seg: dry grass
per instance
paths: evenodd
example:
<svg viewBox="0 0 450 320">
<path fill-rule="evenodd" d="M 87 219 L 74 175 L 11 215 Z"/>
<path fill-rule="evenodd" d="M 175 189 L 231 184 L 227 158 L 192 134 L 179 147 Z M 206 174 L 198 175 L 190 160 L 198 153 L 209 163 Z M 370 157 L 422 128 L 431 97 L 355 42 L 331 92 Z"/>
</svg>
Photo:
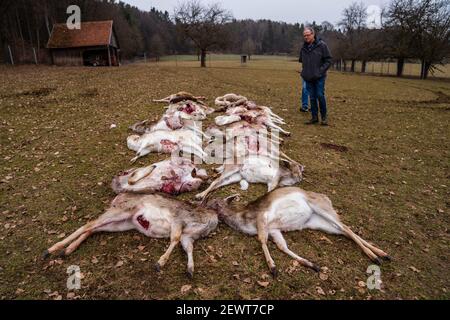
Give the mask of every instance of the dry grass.
<svg viewBox="0 0 450 320">
<path fill-rule="evenodd" d="M 330 73 L 327 85 L 331 127 L 304 126 L 308 116 L 297 111 L 300 98 L 298 64 L 284 60 L 256 60 L 243 67 L 236 61 L 215 62 L 212 68 L 201 70 L 195 62 L 179 62 L 176 69 L 173 61 L 111 68 L 2 67 L 0 74 L 1 149 L 0 154 L 0 298 L 42 299 L 67 298 L 66 270 L 69 265 L 79 265 L 83 274 L 82 289 L 75 293 L 75 298 L 172 299 L 178 298 L 347 299 L 414 299 L 449 298 L 449 160 L 450 86 L 448 82 L 411 80 Z M 306 181 L 301 184 L 303 188 L 328 194 L 345 221 L 358 233 L 383 248 L 394 257 L 394 262 L 382 264 L 383 291 L 370 291 L 357 285 L 367 279 L 366 269 L 371 263 L 353 243 L 344 238 L 326 235 L 312 231 L 289 233 L 286 237 L 292 250 L 328 269 L 326 276 L 320 276 L 302 267 L 295 267 L 292 260 L 270 245 L 271 252 L 282 273 L 265 288 L 257 284 L 268 274 L 261 249 L 256 239 L 244 236 L 223 225 L 209 238 L 195 243 L 196 276 L 191 282 L 185 275 L 186 258 L 181 248 L 176 249 L 164 272 L 158 275 L 152 267 L 169 243 L 165 240 L 149 239 L 135 232 L 116 234 L 99 234 L 90 238 L 73 254 L 63 260 L 42 261 L 39 256 L 45 248 L 87 221 L 98 216 L 114 196 L 109 187 L 111 177 L 128 166 L 132 154 L 126 147 L 127 128 L 132 122 L 163 113 L 162 106 L 150 102 L 154 98 L 164 97 L 181 89 L 212 98 L 228 92 L 236 92 L 269 106 L 288 121 L 288 128 L 293 134 L 284 147 L 286 152 L 306 166 Z M 249 201 L 264 193 L 264 186 L 252 186 L 242 197 Z M 335 144 L 348 147 L 347 153 L 325 148 L 320 144 Z M 216 192 L 214 196 L 222 196 L 239 189 L 235 185 Z M 140 160 L 141 165 L 154 162 L 163 156 L 153 155 Z M 188 283 L 193 288 L 183 295 L 179 289 Z M 124 261 L 123 267 L 116 267 L 117 261 Z M 112 123 L 118 124 L 116 129 L 109 129 Z"/>
</svg>

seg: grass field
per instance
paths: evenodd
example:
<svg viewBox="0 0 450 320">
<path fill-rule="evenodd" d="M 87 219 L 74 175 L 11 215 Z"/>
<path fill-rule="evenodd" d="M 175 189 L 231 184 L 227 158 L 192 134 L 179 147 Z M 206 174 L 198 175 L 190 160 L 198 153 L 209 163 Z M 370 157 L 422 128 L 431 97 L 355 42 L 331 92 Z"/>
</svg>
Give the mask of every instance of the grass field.
<svg viewBox="0 0 450 320">
<path fill-rule="evenodd" d="M 368 62 L 366 66 L 366 70 L 367 74 L 385 75 L 395 76 L 397 66 L 396 62 Z M 221 66 L 224 61 L 233 61 L 239 64 L 240 56 L 232 54 L 209 54 L 207 57 L 207 64 L 213 67 L 216 66 Z M 291 56 L 254 55 L 251 62 L 272 61 L 288 61 L 292 62 L 297 60 L 297 57 Z M 193 55 L 172 55 L 162 57 L 160 61 L 167 63 L 172 61 L 176 65 L 178 61 L 183 62 L 193 62 L 198 63 L 198 57 Z M 404 68 L 404 77 L 419 77 L 421 70 L 421 63 L 412 63 L 406 62 Z M 442 66 L 438 66 L 438 70 L 428 76 L 431 78 L 450 78 L 450 63 Z M 356 72 L 360 72 L 362 65 L 361 61 L 357 61 L 355 67 Z M 350 71 L 351 61 L 347 61 L 347 69 Z M 253 68 L 256 64 L 252 64 Z"/>
<path fill-rule="evenodd" d="M 304 126 L 308 116 L 299 112 L 300 86 L 297 63 L 288 59 L 254 59 L 244 66 L 234 59 L 213 62 L 212 68 L 200 69 L 197 61 L 185 62 L 163 61 L 157 64 L 132 64 L 118 68 L 0 67 L 0 214 L 0 299 L 180 299 L 417 299 L 450 299 L 449 267 L 450 83 L 446 81 L 401 79 L 334 73 L 329 74 L 327 86 L 331 126 Z M 186 257 L 181 247 L 177 248 L 161 274 L 156 273 L 152 267 L 168 245 L 168 240 L 149 239 L 136 232 L 93 235 L 68 258 L 42 261 L 41 254 L 47 247 L 101 213 L 114 196 L 109 186 L 112 176 L 129 167 L 133 153 L 126 148 L 127 127 L 136 121 L 163 114 L 163 107 L 151 101 L 181 90 L 207 96 L 211 105 L 215 96 L 234 91 L 270 107 L 285 119 L 292 134 L 283 147 L 285 152 L 306 166 L 305 181 L 299 185 L 305 189 L 328 194 L 345 222 L 361 235 L 391 254 L 394 260 L 381 266 L 382 290 L 369 290 L 364 285 L 368 276 L 365 272 L 371 263 L 355 244 L 344 238 L 311 231 L 287 233 L 286 239 L 292 250 L 323 267 L 320 275 L 297 265 L 271 243 L 269 247 L 281 274 L 275 279 L 269 277 L 263 254 L 257 239 L 245 236 L 222 225 L 208 238 L 195 243 L 196 274 L 192 281 L 185 276 Z M 246 193 L 231 185 L 213 194 L 218 197 L 240 191 L 243 204 L 265 193 L 265 186 L 252 185 Z M 74 293 L 66 289 L 67 267 L 78 264 L 82 272 L 81 289 Z M 321 142 L 347 146 L 348 153 L 323 148 Z M 166 156 L 152 155 L 139 160 L 138 165 L 150 164 Z M 193 194 L 186 194 L 181 198 L 192 199 Z"/>
</svg>

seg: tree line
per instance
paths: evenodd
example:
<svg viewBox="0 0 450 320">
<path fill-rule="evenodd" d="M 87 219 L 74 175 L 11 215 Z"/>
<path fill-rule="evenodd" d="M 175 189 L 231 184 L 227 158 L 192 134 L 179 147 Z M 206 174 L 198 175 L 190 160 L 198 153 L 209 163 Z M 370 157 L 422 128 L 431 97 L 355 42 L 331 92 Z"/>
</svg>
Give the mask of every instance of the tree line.
<svg viewBox="0 0 450 320">
<path fill-rule="evenodd" d="M 219 4 L 205 5 L 198 0 L 188 0 L 182 3 L 171 13 L 153 8 L 147 12 L 120 1 L 110 0 L 1 0 L 0 5 L 0 61 L 9 62 L 9 50 L 13 51 L 15 59 L 19 62 L 30 61 L 30 48 L 35 48 L 38 54 L 44 51 L 54 23 L 63 23 L 68 19 L 67 7 L 74 4 L 80 6 L 82 21 L 113 20 L 121 48 L 122 59 L 145 55 L 156 57 L 173 54 L 197 54 L 203 66 L 207 52 L 215 51 L 219 52 L 251 55 L 258 54 L 283 54 L 298 55 L 303 42 L 302 32 L 305 25 L 311 25 L 320 37 L 328 43 L 335 59 L 337 69 L 355 71 L 356 61 L 361 61 L 363 73 L 367 62 L 385 59 L 395 59 L 397 63 L 397 75 L 402 76 L 404 63 L 409 59 L 420 60 L 422 65 L 421 78 L 425 78 L 449 58 L 450 46 L 449 42 L 450 30 L 450 0 L 393 0 L 383 9 L 380 17 L 381 23 L 377 28 L 367 26 L 367 9 L 364 4 L 355 2 L 343 10 L 341 20 L 335 25 L 327 21 L 295 24 L 268 20 L 235 20 L 231 13 Z"/>
</svg>

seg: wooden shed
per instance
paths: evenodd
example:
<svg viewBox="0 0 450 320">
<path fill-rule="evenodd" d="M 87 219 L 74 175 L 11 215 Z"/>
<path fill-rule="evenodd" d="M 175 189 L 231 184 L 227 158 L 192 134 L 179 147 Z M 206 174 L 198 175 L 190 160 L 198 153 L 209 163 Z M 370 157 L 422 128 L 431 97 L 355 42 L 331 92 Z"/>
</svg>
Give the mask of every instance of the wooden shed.
<svg viewBox="0 0 450 320">
<path fill-rule="evenodd" d="M 81 22 L 81 29 L 69 29 L 65 23 L 54 25 L 48 42 L 47 47 L 50 51 L 53 64 L 64 66 L 119 66 L 120 62 L 120 47 L 113 25 L 113 20 L 105 21 Z"/>
</svg>

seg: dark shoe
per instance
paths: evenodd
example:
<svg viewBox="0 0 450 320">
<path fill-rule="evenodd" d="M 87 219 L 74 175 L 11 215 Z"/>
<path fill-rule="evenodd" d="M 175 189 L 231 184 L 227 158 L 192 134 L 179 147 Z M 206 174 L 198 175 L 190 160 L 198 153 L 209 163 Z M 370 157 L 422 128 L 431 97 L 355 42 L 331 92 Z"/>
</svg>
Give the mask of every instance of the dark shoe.
<svg viewBox="0 0 450 320">
<path fill-rule="evenodd" d="M 308 109 L 301 108 L 300 110 L 301 112 L 305 112 L 305 113 L 309 111 Z"/>
<path fill-rule="evenodd" d="M 305 124 L 310 125 L 319 123 L 319 122 L 318 118 L 312 118 L 312 119 L 306 122 L 305 123 Z"/>
<path fill-rule="evenodd" d="M 327 118 L 324 118 L 323 120 L 322 118 L 321 125 L 326 126 L 328 126 L 328 123 Z"/>
</svg>

